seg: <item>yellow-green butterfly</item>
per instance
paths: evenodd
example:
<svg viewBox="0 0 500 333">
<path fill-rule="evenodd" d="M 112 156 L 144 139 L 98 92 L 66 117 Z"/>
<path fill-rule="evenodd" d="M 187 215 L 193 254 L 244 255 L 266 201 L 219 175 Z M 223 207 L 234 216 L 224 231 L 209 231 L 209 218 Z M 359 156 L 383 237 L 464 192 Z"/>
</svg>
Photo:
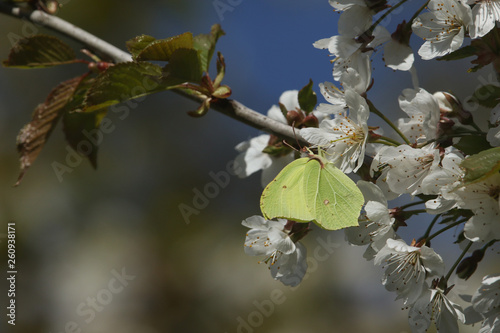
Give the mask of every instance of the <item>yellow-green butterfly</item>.
<svg viewBox="0 0 500 333">
<path fill-rule="evenodd" d="M 338 168 L 321 156 L 311 154 L 310 156 L 297 159 L 289 164 L 267 185 L 262 194 L 260 204 L 263 215 L 266 219 L 283 218 L 301 222 L 308 222 L 313 221 L 321 227 L 328 230 L 335 230 L 358 225 L 358 219 L 364 200 L 363 195 L 353 181 Z"/>
</svg>

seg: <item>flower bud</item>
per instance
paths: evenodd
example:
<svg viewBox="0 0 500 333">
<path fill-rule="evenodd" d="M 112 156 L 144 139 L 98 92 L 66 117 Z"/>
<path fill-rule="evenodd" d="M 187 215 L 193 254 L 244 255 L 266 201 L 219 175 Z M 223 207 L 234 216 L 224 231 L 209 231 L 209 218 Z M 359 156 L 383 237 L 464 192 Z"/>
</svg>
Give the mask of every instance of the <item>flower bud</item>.
<svg viewBox="0 0 500 333">
<path fill-rule="evenodd" d="M 467 125 L 472 124 L 473 121 L 472 114 L 464 109 L 461 103 L 457 98 L 450 94 L 446 92 L 437 92 L 433 94 L 438 102 L 441 114 L 447 117 L 454 117 L 458 119 L 462 124 Z"/>
</svg>

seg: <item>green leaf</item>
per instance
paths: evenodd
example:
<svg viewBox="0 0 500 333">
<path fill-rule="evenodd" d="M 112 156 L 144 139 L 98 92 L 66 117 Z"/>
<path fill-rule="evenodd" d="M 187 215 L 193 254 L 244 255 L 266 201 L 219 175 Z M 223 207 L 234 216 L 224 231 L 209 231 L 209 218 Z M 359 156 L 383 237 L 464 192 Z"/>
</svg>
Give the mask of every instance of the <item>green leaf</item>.
<svg viewBox="0 0 500 333">
<path fill-rule="evenodd" d="M 313 85 L 313 81 L 310 79 L 309 83 L 299 91 L 298 96 L 298 100 L 300 108 L 308 114 L 309 113 L 313 110 L 317 103 L 317 98 L 316 93 L 312 90 Z"/>
<path fill-rule="evenodd" d="M 467 135 L 469 136 L 464 136 L 460 139 L 458 143 L 454 145 L 455 147 L 463 152 L 467 155 L 471 155 L 477 152 L 485 149 L 485 147 L 491 147 L 485 136 L 477 135 Z"/>
<path fill-rule="evenodd" d="M 203 72 L 200 66 L 200 61 L 198 52 L 193 49 L 179 49 L 172 53 L 169 63 L 164 68 L 164 77 L 166 84 L 170 85 L 183 83 L 184 82 L 191 82 L 196 83 L 201 82 Z"/>
<path fill-rule="evenodd" d="M 494 108 L 500 101 L 500 86 L 491 84 L 490 84 L 479 87 L 474 93 L 472 97 L 469 99 L 469 103 L 472 102 L 478 103 L 480 105 L 489 108 Z"/>
<path fill-rule="evenodd" d="M 444 60 L 446 61 L 463 59 L 469 57 L 477 55 L 478 49 L 472 45 L 468 45 L 446 55 L 441 57 L 437 58 L 437 60 Z"/>
<path fill-rule="evenodd" d="M 61 83 L 51 91 L 44 103 L 37 106 L 33 114 L 32 119 L 29 123 L 22 128 L 17 138 L 17 149 L 20 154 L 20 167 L 21 171 L 16 184 L 18 186 L 26 171 L 33 163 L 41 151 L 58 121 L 61 115 L 63 110 L 72 98 L 83 77 L 77 77 Z"/>
<path fill-rule="evenodd" d="M 364 200 L 363 195 L 353 181 L 331 163 L 319 156 L 309 155 L 311 156 L 298 159 L 287 165 L 263 191 L 260 204 L 263 215 L 266 219 L 283 218 L 301 222 L 314 222 L 324 229 L 335 230 L 358 225 L 358 219 Z"/>
<path fill-rule="evenodd" d="M 7 67 L 28 68 L 41 68 L 71 63 L 75 63 L 76 59 L 74 51 L 65 43 L 55 37 L 44 35 L 36 35 L 31 37 L 25 38 L 19 41 L 11 50 L 7 60 L 3 61 L 3 65 Z"/>
<path fill-rule="evenodd" d="M 202 72 L 208 72 L 209 66 L 214 53 L 216 44 L 218 40 L 221 36 L 226 35 L 219 24 L 214 24 L 211 28 L 210 34 L 201 34 L 194 37 L 194 48 L 198 51 L 200 55 L 200 59 L 201 67 Z"/>
<path fill-rule="evenodd" d="M 143 51 L 145 47 L 146 47 L 153 42 L 156 41 L 156 38 L 146 35 L 142 35 L 134 38 L 133 39 L 126 42 L 126 46 L 129 51 L 132 55 L 135 60 L 138 55 L 139 55 L 141 51 Z"/>
<path fill-rule="evenodd" d="M 188 114 L 189 115 L 193 117 L 201 117 L 205 115 L 208 111 L 210 107 L 211 98 L 208 98 L 204 100 L 197 109 L 193 111 L 189 111 Z"/>
<path fill-rule="evenodd" d="M 229 97 L 230 96 L 232 92 L 230 88 L 229 87 L 225 85 L 220 85 L 212 94 L 212 95 L 214 98 L 225 99 Z"/>
<path fill-rule="evenodd" d="M 193 49 L 193 38 L 192 33 L 188 32 L 183 34 L 169 38 L 160 40 L 156 40 L 152 41 L 141 50 L 135 57 L 135 61 L 170 61 L 171 56 L 176 50 L 181 49 Z M 140 44 L 135 44 L 134 47 L 137 50 Z M 148 38 L 143 38 L 141 43 L 144 43 Z"/>
<path fill-rule="evenodd" d="M 85 100 L 85 112 L 90 112 L 131 99 L 138 98 L 142 96 L 167 89 L 160 81 L 162 70 L 160 66 L 146 62 L 129 62 L 118 64 L 110 67 L 99 75 L 92 86 L 88 90 Z"/>
<path fill-rule="evenodd" d="M 93 133 L 98 133 L 100 124 L 108 109 L 104 108 L 91 113 L 71 112 L 65 112 L 63 116 L 63 130 L 65 137 L 71 148 L 80 154 L 87 157 L 94 168 L 97 168 L 97 159 L 98 145 L 101 143 L 95 138 L 99 137 Z"/>
<path fill-rule="evenodd" d="M 289 119 L 287 118 L 288 114 L 288 110 L 287 110 L 285 105 L 281 103 L 278 103 L 280 110 L 283 115 L 285 119 Z"/>
<path fill-rule="evenodd" d="M 497 172 L 500 171 L 500 147 L 496 147 L 490 149 L 484 150 L 477 154 L 469 156 L 462 162 L 460 166 L 465 170 L 465 175 L 463 180 L 465 184 L 482 181 L 483 180 Z"/>
<path fill-rule="evenodd" d="M 291 151 L 291 148 L 283 144 L 278 144 L 280 145 L 269 145 L 265 147 L 262 151 L 264 153 L 277 157 L 288 155 Z"/>
</svg>

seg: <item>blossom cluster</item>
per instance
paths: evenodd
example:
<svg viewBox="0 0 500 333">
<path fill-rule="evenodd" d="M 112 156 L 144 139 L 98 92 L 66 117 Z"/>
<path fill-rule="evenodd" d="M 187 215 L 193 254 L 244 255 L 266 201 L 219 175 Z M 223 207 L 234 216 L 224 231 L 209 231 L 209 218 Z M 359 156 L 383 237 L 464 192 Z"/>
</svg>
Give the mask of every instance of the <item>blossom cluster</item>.
<svg viewBox="0 0 500 333">
<path fill-rule="evenodd" d="M 338 35 L 316 41 L 314 47 L 327 50 L 334 57 L 333 78 L 338 84 L 327 82 L 318 85 L 326 103 L 320 103 L 308 116 L 318 120 L 296 126 L 300 136 L 343 172 L 361 177 L 357 184 L 365 199 L 358 226 L 345 229 L 346 241 L 352 245 L 367 246 L 364 257 L 385 269 L 382 282 L 388 291 L 394 292 L 407 308 L 412 332 L 425 332 L 432 324 L 441 332 L 458 332 L 459 322 L 467 324 L 481 322 L 480 332 L 500 332 L 500 274 L 486 276 L 475 294 L 468 298 L 470 305 L 465 311 L 450 294 L 449 278 L 454 273 L 466 280 L 474 273 L 486 250 L 500 240 L 500 154 L 494 147 L 500 147 L 500 106 L 496 97 L 490 110 L 489 129 L 482 130 L 456 96 L 443 91 L 430 92 L 419 86 L 414 63 L 415 55 L 409 43 L 412 32 L 424 40 L 417 53 L 424 60 L 453 55 L 469 39 L 476 45 L 490 46 L 488 36 L 499 36 L 500 0 L 431 0 L 414 14 L 409 22 L 403 21 L 392 34 L 381 25 L 382 19 L 407 1 L 401 1 L 391 6 L 384 0 L 329 0 L 330 5 L 339 12 Z M 305 273 L 306 249 L 299 241 L 307 234 L 307 224 L 283 220 L 269 221 L 258 215 L 244 220 L 243 225 L 250 228 L 245 241 L 246 254 L 266 256 L 273 277 L 288 285 L 296 286 Z M 271 135 L 265 134 L 237 145 L 241 178 L 263 169 L 261 181 L 264 186 L 298 154 Z M 373 83 L 371 57 L 383 51 L 386 67 L 411 73 L 414 86 L 401 91 L 398 98 L 399 106 L 405 116 L 394 121 L 386 117 L 367 97 Z M 452 228 L 462 228 L 457 242 L 463 252 L 455 264 L 446 266 L 442 258 L 430 245 L 430 240 Z M 296 91 L 287 91 L 280 97 L 280 106 L 273 106 L 268 113 L 268 117 L 291 125 L 288 115 L 292 112 L 302 113 Z M 404 240 L 397 231 L 425 213 L 430 214 L 432 221 L 425 232 L 411 240 Z M 367 125 L 370 116 L 380 116 L 396 134 L 384 136 L 382 129 Z M 484 67 L 496 57 L 476 46 L 477 63 Z M 390 201 L 403 197 L 411 199 L 408 204 L 390 208 Z M 473 153 L 463 145 L 463 138 L 476 138 Z M 486 152 L 477 159 L 470 156 L 482 151 Z"/>
</svg>

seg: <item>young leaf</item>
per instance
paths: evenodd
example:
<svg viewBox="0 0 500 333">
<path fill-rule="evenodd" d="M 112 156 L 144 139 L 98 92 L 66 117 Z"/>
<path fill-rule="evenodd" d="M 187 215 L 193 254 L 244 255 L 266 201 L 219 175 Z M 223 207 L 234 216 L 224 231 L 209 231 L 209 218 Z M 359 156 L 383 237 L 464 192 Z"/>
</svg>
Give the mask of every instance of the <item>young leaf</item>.
<svg viewBox="0 0 500 333">
<path fill-rule="evenodd" d="M 138 56 L 143 49 L 153 42 L 156 41 L 156 38 L 146 35 L 142 35 L 134 38 L 133 39 L 126 42 L 126 46 L 129 51 L 132 55 L 135 60 L 137 56 Z"/>
<path fill-rule="evenodd" d="M 106 114 L 107 110 L 106 108 L 90 113 L 72 112 L 65 112 L 62 120 L 65 137 L 70 146 L 78 153 L 87 157 L 94 168 L 97 168 L 97 155 L 99 143 L 99 136 L 92 133 L 99 133 L 99 127 L 102 120 Z"/>
<path fill-rule="evenodd" d="M 499 98 L 500 94 L 500 86 L 491 84 L 490 84 L 479 87 L 475 92 L 468 102 L 473 102 L 477 103 L 482 106 L 489 108 L 493 108 L 500 102 Z"/>
<path fill-rule="evenodd" d="M 471 155 L 488 147 L 491 147 L 485 136 L 477 135 L 467 135 L 469 136 L 464 136 L 460 139 L 458 143 L 454 145 L 455 147 L 463 152 L 467 155 Z"/>
<path fill-rule="evenodd" d="M 173 84 L 177 84 L 185 82 L 191 82 L 196 83 L 201 82 L 203 72 L 200 63 L 199 54 L 193 49 L 177 49 L 171 56 L 170 61 L 164 68 L 164 78 L 170 80 Z"/>
<path fill-rule="evenodd" d="M 448 61 L 453 60 L 457 60 L 477 55 L 477 53 L 478 49 L 472 45 L 468 45 L 441 57 L 440 57 L 435 60 L 443 60 Z"/>
<path fill-rule="evenodd" d="M 135 57 L 135 61 L 170 61 L 170 58 L 175 51 L 179 49 L 193 49 L 193 38 L 192 33 L 188 32 L 180 35 L 165 39 L 159 40 L 155 40 L 151 42 L 142 49 Z M 137 43 L 134 47 L 137 49 L 139 45 Z"/>
<path fill-rule="evenodd" d="M 497 172 L 500 171 L 500 147 L 496 147 L 490 149 L 484 150 L 477 154 L 469 156 L 462 162 L 460 166 L 465 170 L 465 175 L 463 180 L 465 184 L 476 182 L 483 180 Z"/>
<path fill-rule="evenodd" d="M 22 128 L 17 138 L 17 149 L 20 154 L 20 167 L 21 171 L 16 184 L 18 186 L 26 171 L 36 159 L 60 117 L 63 109 L 73 96 L 83 77 L 76 77 L 60 84 L 52 90 L 44 103 L 37 106 L 33 114 L 32 119 L 29 123 Z"/>
<path fill-rule="evenodd" d="M 92 86 L 88 90 L 85 100 L 85 112 L 90 112 L 131 99 L 139 97 L 166 89 L 160 82 L 160 78 L 162 71 L 160 66 L 146 62 L 129 62 L 127 63 L 120 63 L 110 67 L 99 75 Z"/>
<path fill-rule="evenodd" d="M 55 37 L 44 35 L 36 35 L 31 37 L 25 38 L 19 41 L 11 50 L 7 60 L 3 61 L 3 65 L 7 67 L 28 68 L 41 68 L 70 63 L 74 63 L 76 59 L 74 51 L 65 43 Z"/>
<path fill-rule="evenodd" d="M 214 53 L 216 44 L 218 40 L 221 36 L 226 35 L 219 24 L 214 24 L 211 28 L 210 34 L 201 34 L 194 37 L 194 47 L 199 53 L 201 68 L 201 72 L 208 72 L 210 62 Z"/>
<path fill-rule="evenodd" d="M 263 216 L 268 219 L 277 218 L 283 218 L 301 222 L 313 221 L 321 227 L 328 230 L 335 230 L 358 225 L 358 219 L 364 200 L 363 196 L 353 181 L 331 163 L 319 156 L 311 155 L 311 156 L 298 159 L 287 165 L 272 182 L 267 185 L 262 194 L 260 203 Z"/>
<path fill-rule="evenodd" d="M 313 81 L 310 79 L 309 83 L 299 91 L 298 96 L 298 100 L 300 108 L 308 114 L 313 110 L 317 103 L 317 98 L 316 94 L 312 89 L 313 85 Z"/>
</svg>

